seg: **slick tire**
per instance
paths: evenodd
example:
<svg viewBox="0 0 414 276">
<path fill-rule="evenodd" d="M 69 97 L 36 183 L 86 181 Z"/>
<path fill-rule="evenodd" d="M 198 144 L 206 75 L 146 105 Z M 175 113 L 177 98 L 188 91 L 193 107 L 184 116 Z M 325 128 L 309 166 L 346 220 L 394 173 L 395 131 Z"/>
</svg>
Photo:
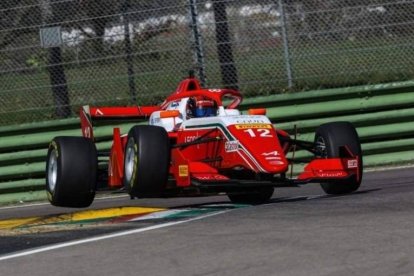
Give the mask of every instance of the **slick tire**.
<svg viewBox="0 0 414 276">
<path fill-rule="evenodd" d="M 124 165 L 124 184 L 131 197 L 147 198 L 162 197 L 164 193 L 168 179 L 170 160 L 170 142 L 167 132 L 163 128 L 155 126 L 135 126 L 128 132 L 127 142 L 125 150 Z"/>
<path fill-rule="evenodd" d="M 362 159 L 362 153 L 358 135 L 353 125 L 348 122 L 335 122 L 324 124 L 318 127 L 315 134 L 315 146 L 318 152 L 317 157 L 324 158 L 331 158 L 340 157 L 340 146 L 348 146 L 352 153 L 359 156 L 359 168 L 360 176 L 351 178 L 351 179 L 344 181 L 337 181 L 326 183 L 321 183 L 321 186 L 325 193 L 333 195 L 344 194 L 350 193 L 356 191 L 360 186 L 363 168 Z"/>
<path fill-rule="evenodd" d="M 51 142 L 48 149 L 46 171 L 46 190 L 48 199 L 53 206 L 81 208 L 90 206 L 93 201 L 95 196 L 97 177 L 97 151 L 95 145 L 92 140 L 81 137 L 55 137 Z"/>
</svg>

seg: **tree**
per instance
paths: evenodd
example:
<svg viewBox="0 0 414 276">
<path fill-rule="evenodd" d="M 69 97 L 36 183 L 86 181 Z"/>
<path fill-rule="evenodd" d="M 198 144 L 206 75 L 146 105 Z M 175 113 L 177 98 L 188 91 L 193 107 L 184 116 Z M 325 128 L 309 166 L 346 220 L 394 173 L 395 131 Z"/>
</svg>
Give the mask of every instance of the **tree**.
<svg viewBox="0 0 414 276">
<path fill-rule="evenodd" d="M 37 30 L 29 27 L 33 25 L 40 24 L 41 19 L 39 6 L 33 6 L 33 1 L 27 0 L 7 0 L 5 1 L 0 1 L 0 49 L 4 48 L 15 42 L 19 38 L 24 35 L 30 33 L 37 32 Z"/>
<path fill-rule="evenodd" d="M 391 26 L 386 27 L 388 31 L 394 35 L 403 36 L 409 34 L 413 35 L 414 31 L 412 27 L 412 21 L 414 10 L 414 3 L 411 1 L 407 1 L 405 2 L 398 2 L 392 5 L 389 5 L 386 7 L 388 15 L 388 21 L 387 23 Z"/>
<path fill-rule="evenodd" d="M 114 0 L 79 0 L 79 12 L 87 18 L 78 23 L 82 30 L 86 25 L 92 28 L 95 38 L 86 32 L 83 32 L 93 40 L 92 44 L 96 55 L 100 55 L 104 49 L 104 45 L 105 29 L 109 23 L 119 19 L 121 15 L 121 9 L 122 1 Z"/>
</svg>

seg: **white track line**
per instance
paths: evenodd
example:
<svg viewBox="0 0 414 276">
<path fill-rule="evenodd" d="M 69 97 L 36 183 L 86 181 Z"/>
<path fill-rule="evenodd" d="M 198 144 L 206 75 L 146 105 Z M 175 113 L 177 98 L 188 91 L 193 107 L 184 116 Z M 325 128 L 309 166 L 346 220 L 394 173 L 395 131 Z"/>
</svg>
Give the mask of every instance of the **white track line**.
<svg viewBox="0 0 414 276">
<path fill-rule="evenodd" d="M 92 238 L 84 239 L 76 241 L 63 243 L 58 244 L 25 251 L 18 253 L 6 255 L 0 257 L 0 261 L 21 257 L 32 255 L 39 253 L 50 251 L 58 249 L 63 248 L 89 243 L 119 237 L 150 231 L 173 226 L 194 221 L 221 214 L 231 211 L 231 209 L 205 215 L 181 221 L 170 222 L 156 225 L 142 228 L 115 233 L 96 237 Z"/>
<path fill-rule="evenodd" d="M 38 206 L 49 205 L 51 204 L 49 203 L 35 203 L 31 204 L 20 205 L 16 205 L 1 207 L 0 210 L 15 209 L 30 207 Z"/>
</svg>

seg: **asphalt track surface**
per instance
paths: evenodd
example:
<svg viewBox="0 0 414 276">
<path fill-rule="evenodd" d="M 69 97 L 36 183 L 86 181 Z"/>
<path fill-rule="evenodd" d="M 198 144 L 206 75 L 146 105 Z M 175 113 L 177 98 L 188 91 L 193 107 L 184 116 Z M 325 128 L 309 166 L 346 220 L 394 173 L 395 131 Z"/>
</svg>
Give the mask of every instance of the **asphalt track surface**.
<svg viewBox="0 0 414 276">
<path fill-rule="evenodd" d="M 256 206 L 231 206 L 225 196 L 174 199 L 130 200 L 126 197 L 96 200 L 90 209 L 98 210 L 113 207 L 149 207 L 166 208 L 168 212 L 180 210 L 192 211 L 183 216 L 113 223 L 104 222 L 63 224 L 53 227 L 30 227 L 18 229 L 12 228 L 0 231 L 0 275 L 249 275 L 414 275 L 414 168 L 401 169 L 366 173 L 359 192 L 344 196 L 325 196 L 318 185 L 310 185 L 299 188 L 287 188 L 277 189 L 270 204 Z M 55 218 L 76 211 L 72 209 L 57 208 L 47 205 L 36 205 L 27 207 L 0 208 L 0 223 L 11 219 L 30 217 Z"/>
</svg>

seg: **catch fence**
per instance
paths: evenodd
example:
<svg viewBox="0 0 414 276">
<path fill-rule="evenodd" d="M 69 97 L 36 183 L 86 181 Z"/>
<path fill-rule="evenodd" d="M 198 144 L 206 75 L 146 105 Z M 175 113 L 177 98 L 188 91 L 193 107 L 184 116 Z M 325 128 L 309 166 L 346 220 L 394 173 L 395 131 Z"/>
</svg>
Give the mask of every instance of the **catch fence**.
<svg viewBox="0 0 414 276">
<path fill-rule="evenodd" d="M 157 103 L 174 90 L 178 82 L 192 70 L 206 87 L 227 87 L 240 89 L 246 98 L 314 89 L 400 81 L 412 79 L 414 74 L 414 1 L 402 0 L 341 1 L 337 0 L 158 0 L 147 1 L 127 0 L 2 0 L 0 4 L 0 125 L 74 117 L 81 105 L 140 105 Z"/>
</svg>

